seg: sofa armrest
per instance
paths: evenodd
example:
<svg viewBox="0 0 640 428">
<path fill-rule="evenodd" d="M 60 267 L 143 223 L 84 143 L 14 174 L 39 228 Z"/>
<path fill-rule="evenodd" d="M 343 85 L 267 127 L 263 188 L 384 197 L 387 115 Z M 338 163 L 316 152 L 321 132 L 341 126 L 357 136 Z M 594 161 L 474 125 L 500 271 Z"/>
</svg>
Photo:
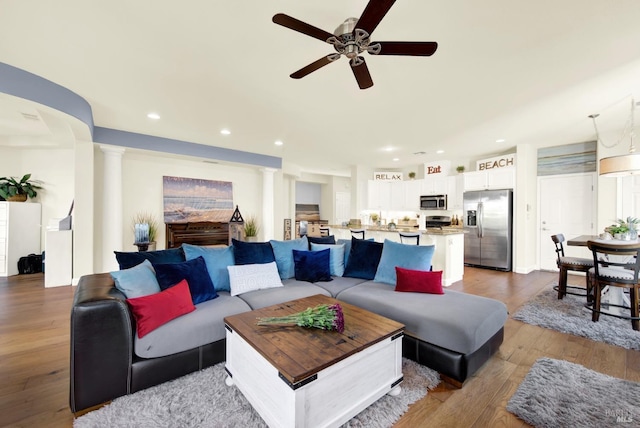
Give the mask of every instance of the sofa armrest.
<svg viewBox="0 0 640 428">
<path fill-rule="evenodd" d="M 75 294 L 71 314 L 70 373 L 70 406 L 73 413 L 105 402 L 129 393 L 131 365 L 133 356 L 133 322 L 123 294 L 115 288 L 113 280 L 109 274 L 95 274 L 81 277 Z"/>
</svg>

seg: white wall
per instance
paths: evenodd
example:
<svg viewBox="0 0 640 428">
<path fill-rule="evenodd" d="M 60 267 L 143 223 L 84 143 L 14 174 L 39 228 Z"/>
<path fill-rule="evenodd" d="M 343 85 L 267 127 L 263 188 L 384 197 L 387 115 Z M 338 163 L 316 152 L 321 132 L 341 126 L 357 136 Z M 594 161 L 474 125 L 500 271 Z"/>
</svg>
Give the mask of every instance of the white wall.
<svg viewBox="0 0 640 428">
<path fill-rule="evenodd" d="M 166 237 L 163 218 L 162 176 L 173 176 L 233 182 L 233 192 L 234 204 L 238 206 L 244 218 L 255 215 L 260 219 L 262 214 L 262 174 L 257 168 L 231 165 L 206 163 L 196 159 L 128 149 L 123 155 L 122 161 L 123 241 L 123 251 L 135 251 L 132 225 L 133 217 L 139 212 L 148 212 L 156 217 L 160 226 L 157 241 L 157 249 L 164 249 Z M 94 149 L 95 161 L 95 193 L 100 196 L 103 186 L 103 155 L 96 144 Z M 96 242 L 100 242 L 102 221 L 109 221 L 109 209 L 102 206 L 102 198 L 96 196 L 95 229 L 97 237 Z M 96 266 L 101 266 L 102 251 L 97 244 L 95 247 L 94 262 Z"/>
<path fill-rule="evenodd" d="M 74 196 L 74 149 L 45 149 L 33 148 L 27 149 L 2 147 L 0 158 L 0 176 L 14 176 L 19 178 L 28 173 L 32 174 L 31 179 L 41 180 L 43 189 L 38 192 L 38 196 L 31 201 L 41 203 L 42 207 L 41 227 L 41 249 L 44 251 L 46 227 L 51 218 L 62 218 L 67 215 Z"/>
</svg>

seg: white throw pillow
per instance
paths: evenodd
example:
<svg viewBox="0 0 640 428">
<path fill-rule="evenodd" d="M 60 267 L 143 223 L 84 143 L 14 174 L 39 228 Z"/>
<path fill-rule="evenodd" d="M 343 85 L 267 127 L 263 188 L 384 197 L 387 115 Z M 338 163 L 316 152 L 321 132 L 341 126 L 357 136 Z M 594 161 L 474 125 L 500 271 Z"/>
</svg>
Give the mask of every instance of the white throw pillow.
<svg viewBox="0 0 640 428">
<path fill-rule="evenodd" d="M 283 286 L 278 271 L 276 261 L 270 263 L 260 264 L 235 265 L 227 267 L 229 273 L 231 294 L 233 296 L 256 290 Z"/>
</svg>

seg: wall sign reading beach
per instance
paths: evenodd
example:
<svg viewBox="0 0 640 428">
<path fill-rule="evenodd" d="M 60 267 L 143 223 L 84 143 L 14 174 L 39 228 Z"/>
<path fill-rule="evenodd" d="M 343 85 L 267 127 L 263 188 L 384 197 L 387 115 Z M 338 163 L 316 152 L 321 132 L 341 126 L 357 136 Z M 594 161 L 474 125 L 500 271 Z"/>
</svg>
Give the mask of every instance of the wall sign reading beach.
<svg viewBox="0 0 640 428">
<path fill-rule="evenodd" d="M 164 223 L 211 222 L 228 222 L 234 212 L 232 182 L 164 176 L 163 178 Z"/>
</svg>

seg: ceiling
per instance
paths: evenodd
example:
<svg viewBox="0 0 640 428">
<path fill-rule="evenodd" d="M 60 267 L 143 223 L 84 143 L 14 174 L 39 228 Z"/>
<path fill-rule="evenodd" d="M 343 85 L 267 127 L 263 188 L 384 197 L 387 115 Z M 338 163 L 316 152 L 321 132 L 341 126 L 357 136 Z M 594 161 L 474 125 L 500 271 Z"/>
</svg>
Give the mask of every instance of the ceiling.
<svg viewBox="0 0 640 428">
<path fill-rule="evenodd" d="M 365 56 L 375 86 L 360 91 L 345 57 L 299 80 L 290 79 L 289 74 L 334 51 L 330 45 L 272 23 L 271 16 L 282 12 L 330 32 L 348 17 L 359 17 L 368 2 L 364 0 L 329 0 L 312 2 L 296 0 L 227 1 L 201 0 L 182 2 L 164 0 L 108 1 L 64 0 L 49 2 L 30 0 L 2 0 L 0 18 L 0 61 L 51 80 L 77 93 L 92 105 L 95 126 L 110 128 L 281 157 L 284 162 L 310 172 L 344 174 L 355 164 L 381 168 L 404 168 L 443 158 L 463 163 L 512 151 L 519 144 L 546 146 L 594 140 L 594 130 L 588 114 L 601 113 L 598 125 L 603 132 L 621 130 L 627 118 L 632 94 L 640 98 L 640 0 L 484 1 L 438 0 L 398 0 L 374 32 L 371 40 L 437 41 L 440 47 L 432 57 Z M 16 102 L 0 97 L 0 145 L 64 144 L 72 139 L 68 126 L 33 103 Z M 153 110 L 162 117 L 155 121 L 145 116 Z M 22 113 L 41 117 L 40 124 Z M 219 134 L 222 128 L 232 130 L 229 136 Z"/>
</svg>

